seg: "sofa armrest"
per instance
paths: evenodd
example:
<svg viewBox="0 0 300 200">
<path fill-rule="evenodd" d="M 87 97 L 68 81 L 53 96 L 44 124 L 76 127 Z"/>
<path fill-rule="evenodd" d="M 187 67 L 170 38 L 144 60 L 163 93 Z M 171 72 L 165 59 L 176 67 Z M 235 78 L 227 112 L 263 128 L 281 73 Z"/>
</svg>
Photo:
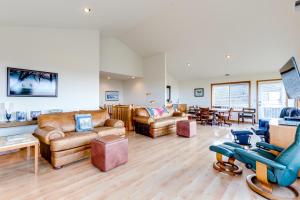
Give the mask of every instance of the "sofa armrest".
<svg viewBox="0 0 300 200">
<path fill-rule="evenodd" d="M 173 117 L 184 117 L 187 115 L 185 113 L 181 112 L 174 112 L 173 115 Z"/>
<path fill-rule="evenodd" d="M 36 137 L 42 142 L 46 144 L 50 145 L 50 141 L 55 139 L 62 138 L 66 135 L 61 131 L 52 127 L 45 127 L 43 128 L 37 128 L 34 133 L 35 138 Z"/>
<path fill-rule="evenodd" d="M 132 119 L 135 121 L 139 123 L 151 125 L 150 124 L 155 121 L 153 118 L 141 116 L 136 116 Z"/>
<path fill-rule="evenodd" d="M 120 120 L 114 119 L 108 119 L 105 121 L 105 125 L 103 126 L 118 128 L 123 128 L 124 126 L 124 122 Z"/>
</svg>

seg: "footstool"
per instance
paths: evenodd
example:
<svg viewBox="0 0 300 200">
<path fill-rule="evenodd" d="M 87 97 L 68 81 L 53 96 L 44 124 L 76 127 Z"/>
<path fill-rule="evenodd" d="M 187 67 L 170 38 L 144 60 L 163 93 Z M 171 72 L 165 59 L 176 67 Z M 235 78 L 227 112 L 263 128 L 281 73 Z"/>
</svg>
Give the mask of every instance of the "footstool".
<svg viewBox="0 0 300 200">
<path fill-rule="evenodd" d="M 196 121 L 192 120 L 181 120 L 183 121 L 178 121 L 176 124 L 177 135 L 180 136 L 186 137 L 190 137 L 195 136 L 197 132 L 197 128 Z"/>
<path fill-rule="evenodd" d="M 91 160 L 93 165 L 102 171 L 106 172 L 121 165 L 126 163 L 128 160 L 128 140 L 127 138 L 115 135 L 109 135 L 96 139 L 92 140 L 91 145 Z"/>
</svg>

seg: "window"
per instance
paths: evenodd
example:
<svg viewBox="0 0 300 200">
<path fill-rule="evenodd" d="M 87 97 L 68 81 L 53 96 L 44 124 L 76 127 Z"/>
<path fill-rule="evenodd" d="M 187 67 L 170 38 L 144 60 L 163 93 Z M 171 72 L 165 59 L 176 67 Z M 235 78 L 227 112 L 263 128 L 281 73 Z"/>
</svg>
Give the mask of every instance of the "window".
<svg viewBox="0 0 300 200">
<path fill-rule="evenodd" d="M 246 108 L 250 107 L 250 82 L 248 81 L 249 82 L 228 83 L 217 84 L 213 84 L 211 85 L 212 93 L 212 107 L 225 108 L 230 109 L 228 108 L 232 108 L 235 110 L 241 110 L 242 108 Z"/>
</svg>

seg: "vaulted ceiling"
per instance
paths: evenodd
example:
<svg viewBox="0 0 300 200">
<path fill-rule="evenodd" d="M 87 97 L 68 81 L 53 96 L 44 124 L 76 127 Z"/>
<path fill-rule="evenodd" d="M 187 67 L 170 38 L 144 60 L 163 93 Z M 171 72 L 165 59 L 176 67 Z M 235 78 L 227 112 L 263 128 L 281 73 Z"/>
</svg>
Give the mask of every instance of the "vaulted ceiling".
<svg viewBox="0 0 300 200">
<path fill-rule="evenodd" d="M 298 56 L 300 61 L 300 12 L 295 11 L 295 2 L 291 1 L 273 0 L 253 0 L 249 1 L 243 0 L 178 0 L 169 7 L 159 14 L 145 22 L 121 37 L 123 41 L 146 57 L 157 52 L 167 52 L 167 65 L 169 73 L 178 79 L 191 79 L 224 76 L 226 74 L 238 75 L 241 74 L 252 74 L 276 71 L 292 56 Z M 231 59 L 225 59 L 226 55 L 230 55 Z M 186 63 L 190 63 L 189 68 Z"/>
<path fill-rule="evenodd" d="M 290 0 L 167 0 L 46 0 L 28 0 L 24 1 L 16 0 L 0 0 L 0 26 L 19 26 L 94 29 L 100 30 L 103 34 L 117 37 L 141 55 L 146 57 L 164 51 L 167 55 L 167 65 L 169 73 L 180 80 L 222 76 L 226 74 L 234 75 L 275 71 L 291 56 L 297 56 L 300 63 L 300 12 L 295 11 L 295 2 Z M 88 15 L 82 11 L 86 7 L 92 8 L 92 12 Z M 226 59 L 225 55 L 230 55 L 231 59 Z M 192 64 L 187 67 L 187 63 Z"/>
</svg>

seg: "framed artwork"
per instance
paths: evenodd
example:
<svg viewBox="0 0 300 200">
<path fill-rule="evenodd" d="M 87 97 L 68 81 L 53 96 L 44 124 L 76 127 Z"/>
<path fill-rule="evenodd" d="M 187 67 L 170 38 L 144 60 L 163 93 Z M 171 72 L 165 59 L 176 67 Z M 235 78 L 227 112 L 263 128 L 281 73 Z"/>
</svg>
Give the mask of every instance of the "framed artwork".
<svg viewBox="0 0 300 200">
<path fill-rule="evenodd" d="M 105 94 L 105 100 L 108 101 L 119 101 L 119 91 L 106 91 Z"/>
<path fill-rule="evenodd" d="M 7 96 L 18 97 L 57 97 L 58 89 L 58 74 L 56 73 L 38 71 L 14 68 L 9 68 L 8 66 L 7 71 Z"/>
<path fill-rule="evenodd" d="M 16 114 L 16 121 L 23 122 L 21 121 L 26 121 L 27 119 L 27 114 L 28 113 L 24 112 L 17 111 Z"/>
<path fill-rule="evenodd" d="M 194 91 L 194 97 L 204 97 L 204 88 L 195 88 Z"/>
</svg>

